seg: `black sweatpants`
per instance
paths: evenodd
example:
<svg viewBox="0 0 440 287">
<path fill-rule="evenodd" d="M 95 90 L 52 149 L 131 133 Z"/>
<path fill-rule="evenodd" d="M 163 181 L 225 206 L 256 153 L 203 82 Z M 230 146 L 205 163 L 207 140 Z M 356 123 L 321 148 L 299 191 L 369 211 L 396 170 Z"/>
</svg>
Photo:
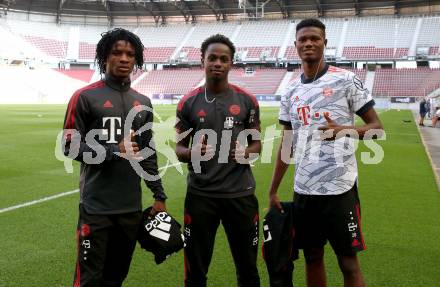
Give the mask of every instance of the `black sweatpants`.
<svg viewBox="0 0 440 287">
<path fill-rule="evenodd" d="M 106 287 L 121 286 L 128 273 L 132 257 L 137 240 L 137 233 L 140 225 L 142 212 L 138 212 L 110 215 L 96 215 L 88 214 L 82 205 L 80 207 L 77 233 L 78 245 L 78 252 L 73 287 L 93 286 Z"/>
<path fill-rule="evenodd" d="M 184 231 L 186 244 L 185 251 L 185 286 L 190 287 L 197 287 L 206 286 L 208 269 L 211 261 L 217 228 L 221 222 L 224 227 L 235 264 L 237 277 L 237 286 L 244 287 L 249 287 L 260 286 L 259 274 L 256 264 L 258 249 L 259 223 L 258 202 L 254 195 L 230 199 L 205 197 L 188 193 L 185 200 L 185 226 Z"/>
</svg>

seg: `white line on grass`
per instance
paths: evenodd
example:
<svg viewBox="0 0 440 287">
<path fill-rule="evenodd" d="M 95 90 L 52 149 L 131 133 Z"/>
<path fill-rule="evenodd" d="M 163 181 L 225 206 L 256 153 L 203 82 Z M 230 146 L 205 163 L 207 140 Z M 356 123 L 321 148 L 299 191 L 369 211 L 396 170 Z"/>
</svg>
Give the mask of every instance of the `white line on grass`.
<svg viewBox="0 0 440 287">
<path fill-rule="evenodd" d="M 78 192 L 79 190 L 80 189 L 75 189 L 77 190 L 74 190 L 57 194 L 52 196 L 46 197 L 36 200 L 13 206 L 1 209 L 0 208 L 0 213 L 2 213 L 14 210 L 20 208 L 36 204 L 47 201 L 51 200 Z"/>
<path fill-rule="evenodd" d="M 25 207 L 52 200 L 61 197 L 73 194 L 79 192 L 79 189 L 75 189 L 75 190 L 64 192 L 51 196 L 45 197 L 40 199 L 27 202 L 13 206 L 8 207 L 0 209 L 0 213 L 2 213 L 6 212 Z M 166 169 L 170 167 L 176 166 L 181 164 L 180 162 L 178 163 L 164 166 L 159 168 L 159 170 Z"/>
</svg>

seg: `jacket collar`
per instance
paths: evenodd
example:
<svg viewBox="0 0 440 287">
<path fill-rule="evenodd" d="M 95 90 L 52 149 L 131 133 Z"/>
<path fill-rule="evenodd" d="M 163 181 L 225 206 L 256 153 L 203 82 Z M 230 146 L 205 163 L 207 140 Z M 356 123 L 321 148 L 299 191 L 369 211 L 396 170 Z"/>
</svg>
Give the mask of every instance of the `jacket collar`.
<svg viewBox="0 0 440 287">
<path fill-rule="evenodd" d="M 125 92 L 129 90 L 130 88 L 131 82 L 130 80 L 126 81 L 122 81 L 107 73 L 105 74 L 105 78 L 104 80 L 107 85 L 113 89 L 121 92 Z"/>
</svg>

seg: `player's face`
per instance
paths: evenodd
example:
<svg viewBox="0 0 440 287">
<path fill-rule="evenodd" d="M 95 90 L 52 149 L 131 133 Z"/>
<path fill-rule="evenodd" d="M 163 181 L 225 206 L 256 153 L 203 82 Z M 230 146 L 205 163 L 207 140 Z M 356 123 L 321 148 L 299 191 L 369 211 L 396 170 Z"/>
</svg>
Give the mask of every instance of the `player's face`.
<svg viewBox="0 0 440 287">
<path fill-rule="evenodd" d="M 324 32 L 318 27 L 305 27 L 297 31 L 295 45 L 299 56 L 301 60 L 308 62 L 316 62 L 321 60 L 323 56 L 325 46 L 327 41 L 325 38 Z"/>
<path fill-rule="evenodd" d="M 219 81 L 227 79 L 227 77 L 232 65 L 231 51 L 227 45 L 220 43 L 214 43 L 209 45 L 202 60 L 202 63 L 205 70 L 206 79 L 211 79 Z"/>
<path fill-rule="evenodd" d="M 106 72 L 111 75 L 115 77 L 120 79 L 124 79 L 128 78 L 133 70 L 135 62 L 135 50 L 131 43 L 127 41 L 121 40 L 114 44 L 106 62 Z"/>
</svg>

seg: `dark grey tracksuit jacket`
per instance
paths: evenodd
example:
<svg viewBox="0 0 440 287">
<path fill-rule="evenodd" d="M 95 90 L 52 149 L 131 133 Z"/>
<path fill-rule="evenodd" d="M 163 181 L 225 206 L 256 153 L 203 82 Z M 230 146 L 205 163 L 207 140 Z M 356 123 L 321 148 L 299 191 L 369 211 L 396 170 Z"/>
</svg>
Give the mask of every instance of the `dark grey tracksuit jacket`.
<svg viewBox="0 0 440 287">
<path fill-rule="evenodd" d="M 135 131 L 145 125 L 153 123 L 153 117 L 151 101 L 145 96 L 130 88 L 130 82 L 123 83 L 106 74 L 105 79 L 89 85 L 75 92 L 68 105 L 64 123 L 64 138 L 66 142 L 64 146 L 64 154 L 76 160 L 81 162 L 80 177 L 80 201 L 89 214 L 118 214 L 132 212 L 141 210 L 141 178 L 136 172 L 128 160 L 119 157 L 114 153 L 119 152 L 118 144 L 124 137 L 124 128 L 127 115 L 132 108 L 138 110 L 141 105 L 149 107 L 150 111 L 141 111 L 137 113 L 131 127 Z M 151 127 L 136 137 L 136 141 L 141 149 L 148 147 L 151 155 L 140 163 L 144 171 L 151 175 L 158 175 L 157 157 L 152 140 L 152 132 Z M 154 198 L 166 199 L 160 178 L 154 181 L 145 180 L 148 187 L 153 193 Z M 99 163 L 91 163 L 87 158 L 91 156 L 95 157 L 100 155 L 103 161 Z M 81 136 L 80 141 L 73 137 L 73 133 L 65 131 L 68 129 L 75 129 Z M 94 140 L 85 140 L 88 133 Z M 94 137 L 89 133 L 92 129 L 95 133 Z"/>
</svg>

